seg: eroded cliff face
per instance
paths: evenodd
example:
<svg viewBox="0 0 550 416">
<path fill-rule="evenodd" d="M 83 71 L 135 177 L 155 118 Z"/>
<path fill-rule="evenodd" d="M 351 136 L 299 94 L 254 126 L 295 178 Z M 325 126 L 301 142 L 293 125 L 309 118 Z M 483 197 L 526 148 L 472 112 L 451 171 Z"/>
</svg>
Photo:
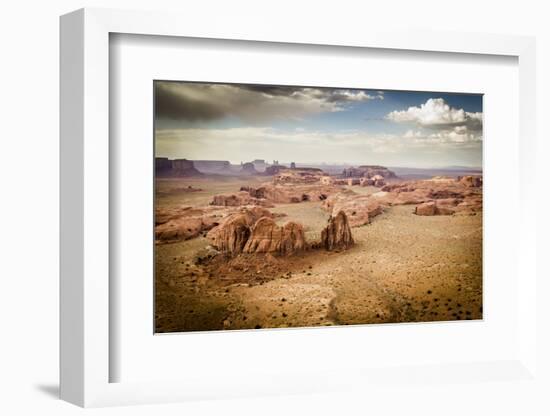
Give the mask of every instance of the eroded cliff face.
<svg viewBox="0 0 550 416">
<path fill-rule="evenodd" d="M 292 222 L 287 223 L 283 226 L 279 226 L 270 218 L 263 217 L 258 220 L 252 229 L 251 235 L 246 244 L 243 251 L 246 253 L 275 253 L 283 255 L 291 255 L 295 253 L 306 249 L 306 244 L 303 227 L 299 224 Z"/>
<path fill-rule="evenodd" d="M 249 210 L 245 211 L 231 216 L 217 227 L 210 231 L 208 235 L 213 247 L 222 252 L 233 256 L 242 253 L 270 253 L 284 255 L 290 255 L 308 249 L 302 225 L 291 221 L 283 226 L 277 225 L 270 214 L 262 216 L 259 211 L 255 213 Z"/>
<path fill-rule="evenodd" d="M 327 226 L 321 231 L 321 247 L 322 247 L 329 251 L 336 250 L 347 249 L 354 245 L 354 241 L 352 235 L 350 226 L 346 215 L 343 211 L 339 211 L 337 215 L 330 218 Z"/>
<path fill-rule="evenodd" d="M 249 209 L 233 214 L 209 232 L 208 237 L 213 247 L 221 252 L 233 257 L 242 253 L 253 254 L 268 253 L 281 256 L 289 256 L 313 248 L 324 248 L 328 250 L 337 250 L 350 248 L 354 243 L 348 219 L 344 211 L 340 211 L 336 216 L 330 218 L 327 226 L 322 232 L 321 241 L 308 242 L 306 240 L 303 226 L 295 222 L 289 222 L 281 226 L 276 223 L 271 214 L 263 215 L 260 208 L 253 212 Z"/>
<path fill-rule="evenodd" d="M 203 174 L 197 170 L 194 165 L 193 161 L 185 159 L 179 159 L 171 160 L 167 158 L 155 158 L 155 172 L 158 177 L 189 177 L 200 176 Z"/>
<path fill-rule="evenodd" d="M 256 222 L 261 218 L 271 218 L 272 214 L 266 209 L 258 207 L 250 207 L 230 214 L 218 223 L 220 224 L 209 231 L 207 237 L 210 241 L 213 247 L 221 251 L 232 255 L 236 255 L 242 252 L 252 232 L 251 229 Z"/>
</svg>

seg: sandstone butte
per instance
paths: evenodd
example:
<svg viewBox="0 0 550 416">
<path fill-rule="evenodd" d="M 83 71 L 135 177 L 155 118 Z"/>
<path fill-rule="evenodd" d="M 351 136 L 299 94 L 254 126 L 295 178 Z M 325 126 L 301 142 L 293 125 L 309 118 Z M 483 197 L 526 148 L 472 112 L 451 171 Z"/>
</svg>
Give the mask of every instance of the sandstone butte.
<svg viewBox="0 0 550 416">
<path fill-rule="evenodd" d="M 349 223 L 346 215 L 343 211 L 339 211 L 337 215 L 330 218 L 327 226 L 322 230 L 321 237 L 321 247 L 322 247 L 329 251 L 341 249 L 346 249 L 352 246 L 354 243 Z"/>
<path fill-rule="evenodd" d="M 305 250 L 307 247 L 305 239 L 304 232 L 302 225 L 290 221 L 283 226 L 278 226 L 271 218 L 265 217 L 261 217 L 252 228 L 250 237 L 244 247 L 243 252 L 248 253 L 275 253 L 283 255 L 290 255 Z"/>
<path fill-rule="evenodd" d="M 256 222 L 261 218 L 271 219 L 272 215 L 267 209 L 256 207 L 244 209 L 229 215 L 217 226 L 207 233 L 207 237 L 210 241 L 213 247 L 223 252 L 233 255 L 242 253 L 247 242 L 252 233 L 251 229 Z"/>
<path fill-rule="evenodd" d="M 271 217 L 263 216 L 252 223 L 256 216 L 246 210 L 229 216 L 223 223 L 208 232 L 208 237 L 213 247 L 222 252 L 234 256 L 243 253 L 249 254 L 268 253 L 286 256 L 301 252 L 311 248 L 321 247 L 328 250 L 345 249 L 353 246 L 353 239 L 346 215 L 343 211 L 336 216 L 330 218 L 327 226 L 322 232 L 322 242 L 315 242 L 310 244 L 306 241 L 302 225 L 294 222 L 289 222 L 282 226 L 277 225 Z"/>
</svg>

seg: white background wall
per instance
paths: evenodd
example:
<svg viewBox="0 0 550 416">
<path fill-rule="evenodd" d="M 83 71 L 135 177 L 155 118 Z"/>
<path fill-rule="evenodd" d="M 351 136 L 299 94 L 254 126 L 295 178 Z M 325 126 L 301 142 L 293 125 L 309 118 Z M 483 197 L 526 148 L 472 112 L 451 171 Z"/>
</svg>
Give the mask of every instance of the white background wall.
<svg viewBox="0 0 550 416">
<path fill-rule="evenodd" d="M 550 156 L 546 125 L 550 112 L 547 96 L 550 92 L 550 14 L 544 1 L 412 1 L 408 0 L 364 1 L 238 1 L 104 0 L 73 1 L 65 0 L 12 0 L 3 2 L 0 11 L 0 119 L 1 123 L 0 178 L 1 189 L 0 212 L 0 312 L 2 327 L 0 346 L 0 414 L 70 414 L 82 412 L 78 408 L 56 400 L 58 377 L 58 95 L 59 78 L 58 16 L 83 6 L 167 10 L 177 10 L 204 18 L 206 22 L 225 19 L 261 25 L 263 21 L 274 19 L 282 25 L 324 26 L 329 33 L 347 25 L 365 26 L 380 25 L 431 28 L 438 30 L 523 34 L 538 36 L 538 92 L 539 172 L 532 172 L 538 177 L 540 193 L 538 204 L 540 245 L 548 246 L 548 220 L 544 218 L 548 205 L 548 185 L 547 160 Z M 392 397 L 389 389 L 387 397 L 350 397 L 343 393 L 331 395 L 256 399 L 95 410 L 99 414 L 271 414 L 391 414 L 404 398 Z M 544 412 L 532 397 L 516 394 L 503 385 L 501 400 L 487 402 L 483 389 L 461 389 L 461 397 L 453 396 L 454 386 L 439 386 L 430 390 L 430 395 L 420 388 L 408 397 L 408 414 L 539 414 Z M 539 311 L 548 318 L 549 306 L 542 304 Z M 550 276 L 542 258 L 539 265 Z M 548 334 L 543 345 L 548 348 Z"/>
</svg>

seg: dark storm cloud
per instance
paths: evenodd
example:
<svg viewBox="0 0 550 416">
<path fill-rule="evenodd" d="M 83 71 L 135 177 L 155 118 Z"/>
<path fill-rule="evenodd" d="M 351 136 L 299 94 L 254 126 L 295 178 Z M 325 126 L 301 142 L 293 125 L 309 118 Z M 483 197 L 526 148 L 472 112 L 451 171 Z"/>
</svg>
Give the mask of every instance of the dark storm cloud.
<svg viewBox="0 0 550 416">
<path fill-rule="evenodd" d="M 189 121 L 207 121 L 221 118 L 225 115 L 225 111 L 221 106 L 213 105 L 203 99 L 199 95 L 195 97 L 189 94 L 186 94 L 184 89 L 178 88 L 177 84 L 158 82 L 155 85 L 155 107 L 157 115 L 162 118 L 172 119 L 176 120 L 181 119 L 185 119 Z M 195 88 L 207 90 L 208 86 L 196 84 Z"/>
<path fill-rule="evenodd" d="M 239 85 L 238 88 L 245 90 L 251 91 L 272 96 L 290 96 L 297 92 L 303 91 L 306 88 L 300 87 L 281 86 L 261 85 Z"/>
<path fill-rule="evenodd" d="M 210 84 L 156 81 L 155 86 L 155 102 L 156 114 L 158 118 L 192 122 L 199 121 L 210 121 L 228 117 L 235 117 L 243 121 L 254 123 L 276 119 L 295 119 L 310 114 L 339 111 L 346 105 L 374 99 L 384 99 L 382 94 L 371 95 L 362 90 L 255 85 Z"/>
</svg>

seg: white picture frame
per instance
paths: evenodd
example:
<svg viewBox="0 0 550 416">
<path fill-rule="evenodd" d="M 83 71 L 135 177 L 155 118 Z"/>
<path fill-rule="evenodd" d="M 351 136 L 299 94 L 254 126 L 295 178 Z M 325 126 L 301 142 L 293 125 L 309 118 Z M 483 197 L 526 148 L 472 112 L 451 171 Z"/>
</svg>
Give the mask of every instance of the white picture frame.
<svg viewBox="0 0 550 416">
<path fill-rule="evenodd" d="M 535 101 L 535 43 L 534 38 L 502 35 L 451 33 L 381 31 L 367 28 L 351 28 L 347 32 L 329 33 L 321 30 L 304 32 L 281 27 L 276 24 L 249 28 L 228 24 L 206 25 L 200 20 L 174 14 L 96 9 L 82 9 L 61 17 L 61 253 L 60 358 L 61 398 L 83 407 L 182 401 L 203 398 L 251 396 L 266 394 L 290 394 L 357 389 L 379 383 L 392 383 L 411 374 L 411 369 L 384 368 L 352 371 L 348 369 L 335 370 L 322 379 L 316 374 L 272 375 L 261 380 L 231 384 L 229 375 L 220 375 L 220 381 L 196 378 L 174 382 L 118 383 L 110 382 L 109 366 L 114 357 L 109 347 L 110 270 L 109 235 L 110 220 L 109 95 L 109 35 L 115 33 L 314 45 L 331 45 L 337 47 L 374 48 L 466 54 L 503 55 L 517 57 L 519 64 L 519 142 L 520 185 L 519 222 L 517 274 L 521 271 L 522 278 L 517 294 L 519 329 L 517 354 L 504 361 L 464 364 L 446 363 L 415 367 L 413 378 L 429 383 L 447 377 L 478 384 L 483 378 L 473 374 L 499 374 L 509 381 L 537 383 L 536 271 L 536 218 L 529 209 L 535 195 L 534 180 L 529 174 L 535 163 L 536 120 Z"/>
</svg>

